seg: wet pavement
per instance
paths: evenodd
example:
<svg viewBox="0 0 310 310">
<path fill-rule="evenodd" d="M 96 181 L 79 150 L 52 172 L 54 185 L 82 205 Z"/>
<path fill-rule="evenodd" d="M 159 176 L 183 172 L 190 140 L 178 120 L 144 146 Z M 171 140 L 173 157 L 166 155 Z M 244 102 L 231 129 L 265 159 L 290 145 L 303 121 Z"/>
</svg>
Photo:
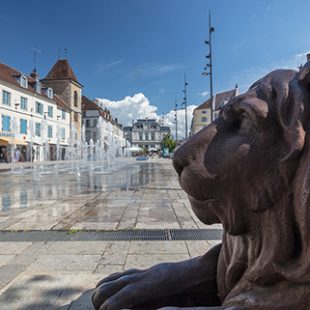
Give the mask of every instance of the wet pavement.
<svg viewBox="0 0 310 310">
<path fill-rule="evenodd" d="M 2 169 L 0 178 L 0 309 L 91 309 L 90 300 L 91 290 L 99 279 L 111 273 L 135 267 L 142 269 L 163 261 L 179 261 L 203 254 L 213 245 L 219 242 L 221 231 L 221 225 L 207 226 L 199 222 L 192 211 L 186 195 L 179 185 L 177 177 L 170 160 L 154 159 L 144 162 L 137 162 L 129 158 L 121 168 L 106 170 L 99 165 L 81 165 L 76 163 L 59 165 L 38 166 L 33 170 L 11 166 L 9 171 Z M 121 239 L 114 236 L 122 235 Z"/>
</svg>

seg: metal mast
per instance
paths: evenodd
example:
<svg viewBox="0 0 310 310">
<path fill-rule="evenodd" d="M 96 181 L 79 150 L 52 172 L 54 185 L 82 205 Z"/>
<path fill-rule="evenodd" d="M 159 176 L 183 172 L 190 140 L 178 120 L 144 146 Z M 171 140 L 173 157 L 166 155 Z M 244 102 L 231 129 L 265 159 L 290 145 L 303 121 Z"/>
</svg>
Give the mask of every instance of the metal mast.
<svg viewBox="0 0 310 310">
<path fill-rule="evenodd" d="M 210 79 L 210 90 L 211 110 L 211 123 L 213 120 L 213 116 L 214 108 L 213 103 L 214 105 L 213 94 L 213 74 L 212 55 L 212 32 L 216 31 L 215 30 L 215 28 L 211 26 L 211 14 L 209 10 L 209 39 L 205 41 L 205 45 L 206 43 L 209 47 L 209 53 L 206 57 L 209 61 L 204 68 L 202 75 L 207 76 L 209 75 Z"/>
<path fill-rule="evenodd" d="M 176 129 L 175 127 L 176 133 L 176 143 L 178 140 L 178 119 L 177 114 L 178 108 L 177 110 L 178 104 L 177 105 L 177 100 L 175 97 L 175 123 Z"/>
<path fill-rule="evenodd" d="M 185 113 L 185 139 L 189 138 L 188 137 L 188 130 L 187 113 L 187 88 L 188 84 L 186 80 L 186 73 L 184 76 L 184 91 L 183 89 L 184 96 L 182 105 L 184 105 Z"/>
</svg>

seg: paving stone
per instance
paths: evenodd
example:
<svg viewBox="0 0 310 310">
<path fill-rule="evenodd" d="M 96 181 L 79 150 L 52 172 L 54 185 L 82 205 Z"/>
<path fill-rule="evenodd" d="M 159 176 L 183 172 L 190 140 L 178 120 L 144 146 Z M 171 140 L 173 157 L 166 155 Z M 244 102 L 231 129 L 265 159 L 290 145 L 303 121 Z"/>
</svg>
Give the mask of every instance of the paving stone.
<svg viewBox="0 0 310 310">
<path fill-rule="evenodd" d="M 0 255 L 0 267 L 6 265 L 7 263 L 8 262 L 12 259 L 14 259 L 12 258 L 16 255 Z"/>
<path fill-rule="evenodd" d="M 57 273 L 49 274 L 44 273 L 40 274 L 27 272 L 21 275 L 9 286 L 5 290 L 0 297 L 0 309 L 21 310 L 41 310 L 46 309 L 50 310 L 81 309 L 94 309 L 91 304 L 91 296 L 96 283 L 102 278 L 106 276 L 105 274 L 84 274 L 80 275 L 68 274 L 61 274 Z"/>
<path fill-rule="evenodd" d="M 16 276 L 25 270 L 25 267 L 23 266 L 18 265 L 14 264 L 15 265 L 5 265 L 0 267 L 0 290 L 13 280 Z M 1 310 L 1 306 L 0 308 Z"/>
<path fill-rule="evenodd" d="M 130 244 L 128 252 L 130 254 L 136 254 L 140 253 L 149 254 L 169 254 L 167 253 L 174 254 L 172 253 L 181 254 L 188 254 L 188 250 L 184 241 L 131 241 Z"/>
<path fill-rule="evenodd" d="M 12 264 L 12 265 L 16 264 L 22 266 L 26 266 L 26 267 L 31 264 L 36 260 L 38 256 L 44 253 L 45 253 L 48 248 L 48 245 L 44 242 L 33 242 L 17 255 L 15 255 L 14 260 L 9 261 L 8 264 Z M 13 244 L 19 244 L 19 242 L 17 242 Z"/>
<path fill-rule="evenodd" d="M 156 264 L 164 262 L 176 262 L 185 260 L 190 258 L 188 254 L 128 254 L 125 266 L 125 270 L 127 269 L 134 268 L 143 269 L 148 268 Z"/>
<path fill-rule="evenodd" d="M 24 249 L 31 245 L 31 242 L 0 242 L 0 255 L 7 254 L 17 254 L 21 253 Z"/>
<path fill-rule="evenodd" d="M 105 241 L 69 241 L 71 242 L 66 241 L 60 242 L 62 241 L 58 241 L 56 242 L 48 242 L 48 247 L 46 251 L 45 250 L 45 254 L 54 255 L 72 254 L 79 255 L 88 255 L 103 254 L 109 242 Z"/>
<path fill-rule="evenodd" d="M 94 271 L 100 259 L 101 255 L 40 255 L 28 268 L 29 271 L 34 271 L 39 272 L 48 270 L 63 271 Z"/>
<path fill-rule="evenodd" d="M 72 226 L 71 229 L 84 230 L 84 229 L 87 230 L 112 230 L 116 228 L 118 224 L 118 222 L 78 222 Z"/>
<path fill-rule="evenodd" d="M 119 241 L 121 242 L 110 242 L 106 248 L 106 249 L 102 256 L 101 256 L 97 267 L 96 270 L 100 270 L 104 268 L 108 265 L 119 265 L 124 266 L 126 259 L 128 251 L 129 246 L 129 242 Z"/>
<path fill-rule="evenodd" d="M 189 252 L 191 257 L 195 257 L 203 255 L 211 248 L 210 244 L 206 241 L 202 240 L 203 241 L 191 240 L 189 241 L 185 241 Z"/>
</svg>

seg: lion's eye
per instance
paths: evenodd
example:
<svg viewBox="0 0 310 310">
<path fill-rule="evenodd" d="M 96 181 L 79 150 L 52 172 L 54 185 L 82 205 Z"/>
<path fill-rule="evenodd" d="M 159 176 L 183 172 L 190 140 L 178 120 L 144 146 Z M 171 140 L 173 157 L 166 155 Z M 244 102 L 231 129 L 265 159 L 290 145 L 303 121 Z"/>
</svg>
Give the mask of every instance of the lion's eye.
<svg viewBox="0 0 310 310">
<path fill-rule="evenodd" d="M 255 126 L 252 119 L 246 114 L 242 114 L 239 119 L 239 132 L 244 133 L 249 133 L 255 131 Z"/>
</svg>

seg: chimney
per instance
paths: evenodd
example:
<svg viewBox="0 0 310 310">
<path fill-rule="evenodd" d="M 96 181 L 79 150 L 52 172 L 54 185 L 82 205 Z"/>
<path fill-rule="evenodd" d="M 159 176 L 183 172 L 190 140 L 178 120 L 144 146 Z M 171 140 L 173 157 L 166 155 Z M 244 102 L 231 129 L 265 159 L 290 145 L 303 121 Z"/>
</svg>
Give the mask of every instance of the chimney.
<svg viewBox="0 0 310 310">
<path fill-rule="evenodd" d="M 310 61 L 310 53 L 308 53 L 307 56 L 307 61 Z"/>
<path fill-rule="evenodd" d="M 30 75 L 31 77 L 37 80 L 38 80 L 38 75 L 35 68 L 34 70 L 33 68 L 33 70 Z"/>
<path fill-rule="evenodd" d="M 235 96 L 238 96 L 239 94 L 239 88 L 237 83 L 235 86 Z"/>
</svg>

